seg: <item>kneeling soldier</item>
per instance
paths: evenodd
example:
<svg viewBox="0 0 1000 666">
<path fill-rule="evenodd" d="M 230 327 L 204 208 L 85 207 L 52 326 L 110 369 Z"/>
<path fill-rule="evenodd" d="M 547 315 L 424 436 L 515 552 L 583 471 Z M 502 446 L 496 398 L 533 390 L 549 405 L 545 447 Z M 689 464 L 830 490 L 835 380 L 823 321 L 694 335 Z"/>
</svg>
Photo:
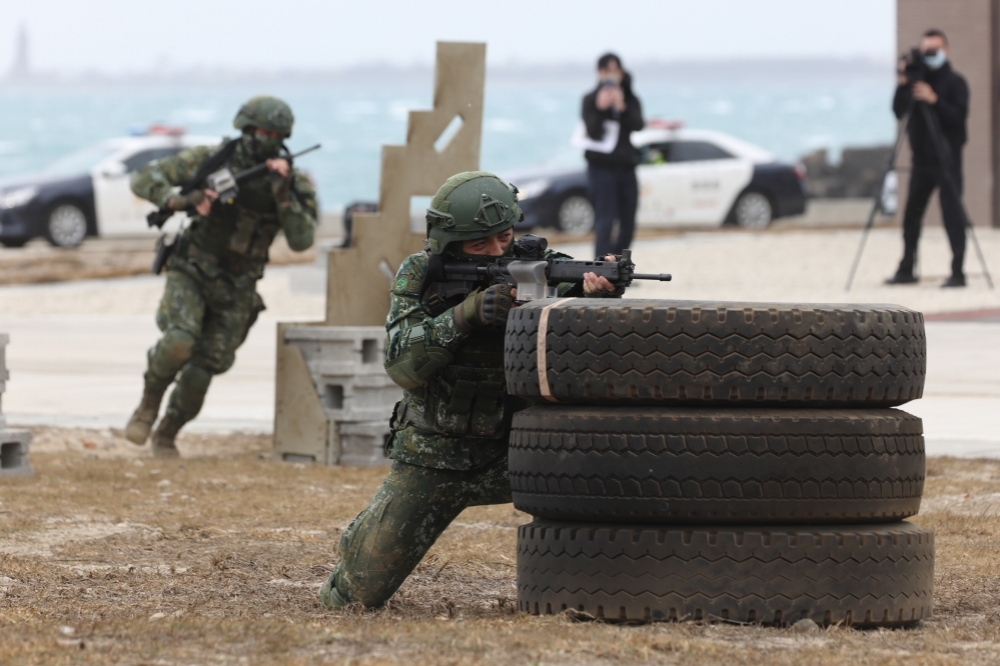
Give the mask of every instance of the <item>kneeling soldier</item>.
<svg viewBox="0 0 1000 666">
<path fill-rule="evenodd" d="M 467 507 L 511 502 L 507 460 L 508 435 L 513 412 L 524 406 L 506 393 L 503 365 L 504 328 L 517 291 L 504 284 L 457 294 L 434 288 L 432 264 L 444 260 L 499 258 L 511 251 L 514 224 L 521 216 L 515 189 L 488 172 L 467 172 L 453 176 L 438 190 L 427 212 L 428 229 L 427 250 L 408 257 L 399 268 L 391 293 L 385 366 L 391 378 L 406 391 L 393 416 L 392 467 L 379 490 L 341 537 L 339 563 L 318 594 L 324 606 L 334 609 L 356 601 L 369 608 L 381 606 L 395 592 L 450 523 Z M 615 288 L 608 280 L 590 273 L 582 285 L 559 285 L 560 296 L 614 296 Z"/>
</svg>

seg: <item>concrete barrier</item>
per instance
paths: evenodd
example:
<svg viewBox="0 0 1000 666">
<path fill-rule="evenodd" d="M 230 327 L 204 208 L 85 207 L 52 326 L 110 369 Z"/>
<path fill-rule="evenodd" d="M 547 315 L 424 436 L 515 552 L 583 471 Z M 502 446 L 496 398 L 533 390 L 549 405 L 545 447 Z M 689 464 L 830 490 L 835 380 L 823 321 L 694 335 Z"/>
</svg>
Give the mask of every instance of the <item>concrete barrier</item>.
<svg viewBox="0 0 1000 666">
<path fill-rule="evenodd" d="M 0 477 L 27 476 L 33 474 L 27 458 L 29 444 L 32 439 L 32 433 L 26 430 L 2 429 L 0 433 Z"/>
<path fill-rule="evenodd" d="M 328 420 L 356 422 L 384 420 L 388 422 L 394 405 L 402 396 L 402 390 L 392 382 L 383 368 L 385 331 L 382 327 L 301 326 L 285 328 L 284 341 L 299 348 L 319 397 L 324 412 Z"/>
</svg>

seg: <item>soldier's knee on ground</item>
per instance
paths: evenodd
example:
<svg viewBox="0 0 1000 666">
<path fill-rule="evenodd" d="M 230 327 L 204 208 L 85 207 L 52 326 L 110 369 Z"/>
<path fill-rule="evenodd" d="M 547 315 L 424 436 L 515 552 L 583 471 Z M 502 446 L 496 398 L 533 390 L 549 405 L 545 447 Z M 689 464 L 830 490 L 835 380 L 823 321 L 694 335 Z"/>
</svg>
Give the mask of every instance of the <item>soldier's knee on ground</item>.
<svg viewBox="0 0 1000 666">
<path fill-rule="evenodd" d="M 318 595 L 319 599 L 323 606 L 330 610 L 338 610 L 346 606 L 349 602 L 339 591 L 336 586 L 336 580 L 338 576 L 338 572 L 336 569 L 328 578 L 324 585 L 320 589 Z"/>
<path fill-rule="evenodd" d="M 200 412 L 212 378 L 213 373 L 198 365 L 188 364 L 183 369 L 177 379 L 175 387 L 171 394 L 168 406 L 168 411 L 182 418 L 186 421 L 194 418 Z"/>
</svg>

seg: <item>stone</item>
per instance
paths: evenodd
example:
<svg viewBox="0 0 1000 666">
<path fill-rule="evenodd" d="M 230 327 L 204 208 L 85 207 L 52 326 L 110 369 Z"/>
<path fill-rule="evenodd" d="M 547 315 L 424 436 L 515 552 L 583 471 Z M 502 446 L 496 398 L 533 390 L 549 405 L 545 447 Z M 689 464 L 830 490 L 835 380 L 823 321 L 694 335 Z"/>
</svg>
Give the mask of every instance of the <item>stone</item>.
<svg viewBox="0 0 1000 666">
<path fill-rule="evenodd" d="M 791 631 L 798 633 L 802 633 L 806 634 L 811 633 L 817 633 L 820 629 L 817 623 L 807 617 L 794 623 L 791 627 Z"/>
</svg>

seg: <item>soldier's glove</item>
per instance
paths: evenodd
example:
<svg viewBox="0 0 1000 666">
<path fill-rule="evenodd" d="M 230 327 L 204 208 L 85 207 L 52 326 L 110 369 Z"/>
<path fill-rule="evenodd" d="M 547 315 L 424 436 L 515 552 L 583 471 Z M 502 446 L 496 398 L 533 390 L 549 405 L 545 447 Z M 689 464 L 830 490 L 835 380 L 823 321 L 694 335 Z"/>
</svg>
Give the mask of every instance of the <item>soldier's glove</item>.
<svg viewBox="0 0 1000 666">
<path fill-rule="evenodd" d="M 459 330 L 469 334 L 474 328 L 486 326 L 504 327 L 514 302 L 511 285 L 505 284 L 499 284 L 491 286 L 483 291 L 477 290 L 469 294 L 465 300 L 453 309 L 454 320 Z"/>
<path fill-rule="evenodd" d="M 171 196 L 167 201 L 167 205 L 171 210 L 178 211 L 183 211 L 193 209 L 198 205 L 204 201 L 206 195 L 203 190 L 195 190 L 185 195 L 177 194 Z"/>
</svg>

